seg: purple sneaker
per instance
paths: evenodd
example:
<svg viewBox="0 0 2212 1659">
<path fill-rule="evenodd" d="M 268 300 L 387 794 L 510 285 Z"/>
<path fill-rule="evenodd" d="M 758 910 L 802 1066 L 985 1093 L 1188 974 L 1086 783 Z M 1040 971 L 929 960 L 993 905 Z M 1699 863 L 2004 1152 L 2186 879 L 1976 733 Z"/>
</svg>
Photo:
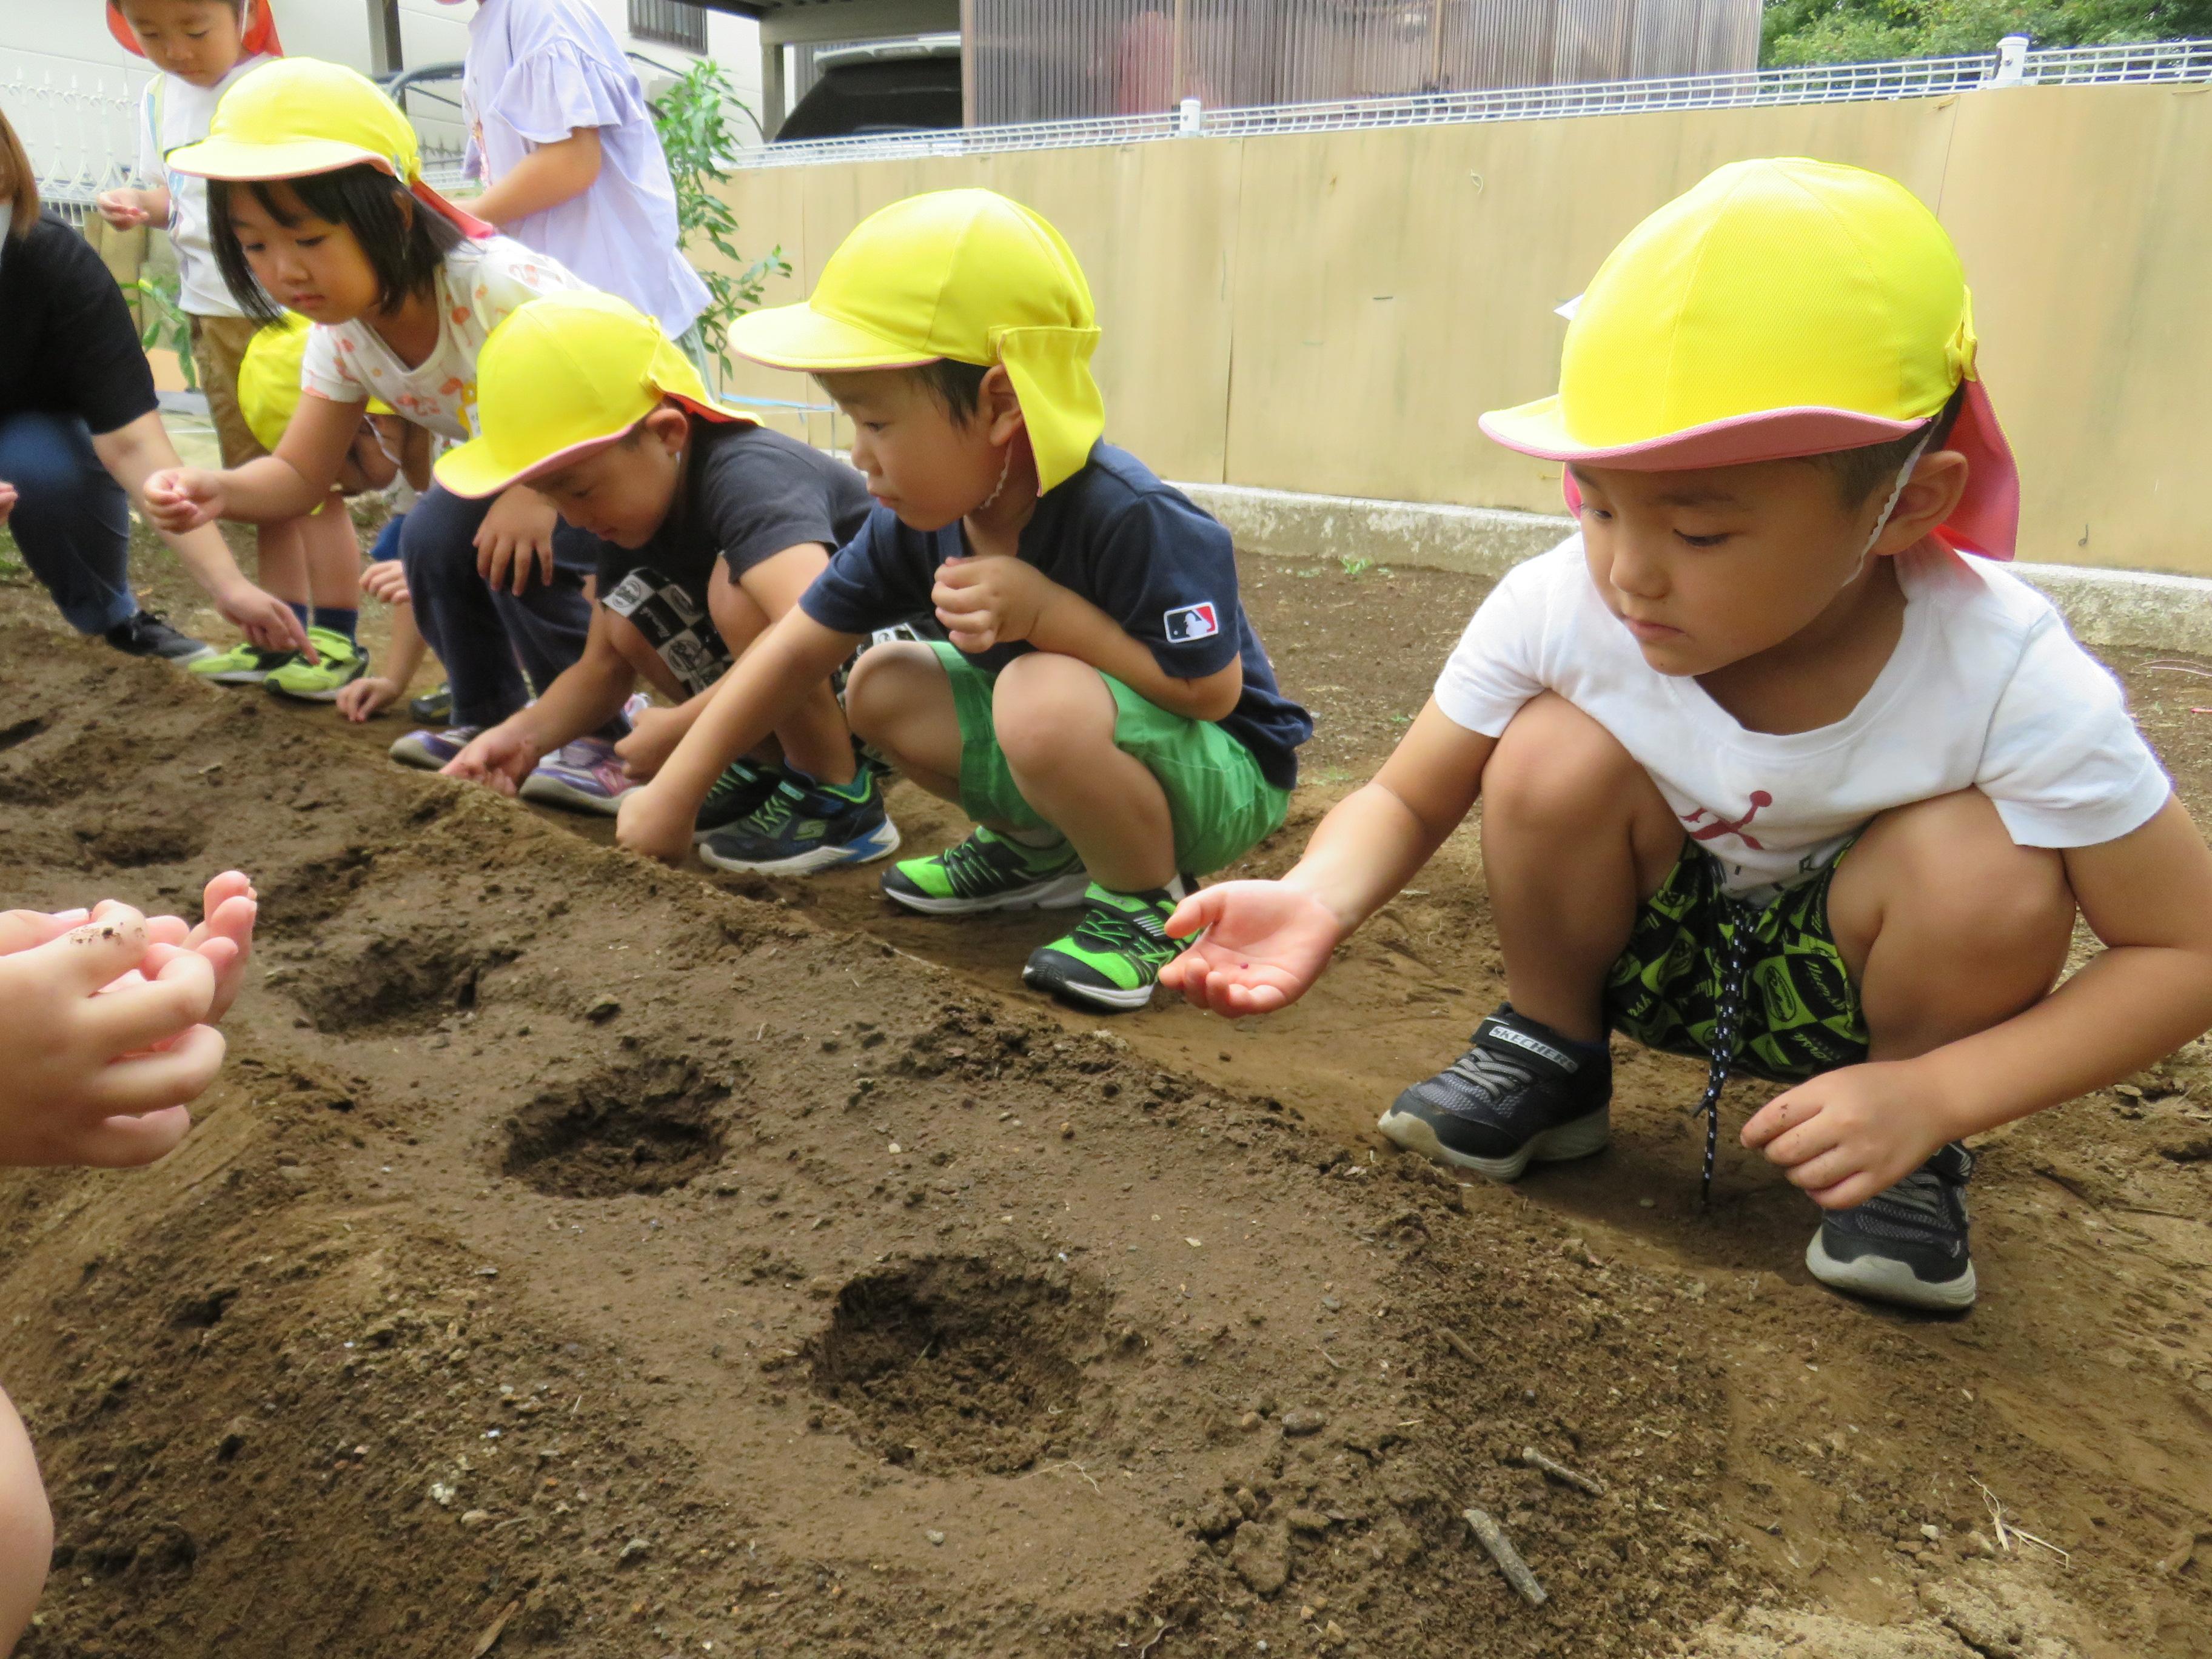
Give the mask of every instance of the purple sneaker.
<svg viewBox="0 0 2212 1659">
<path fill-rule="evenodd" d="M 572 740 L 540 763 L 521 786 L 519 793 L 523 799 L 575 811 L 611 816 L 617 812 L 622 798 L 636 787 L 608 741 L 588 737 Z"/>
<path fill-rule="evenodd" d="M 440 731 L 424 729 L 414 731 L 396 741 L 387 750 L 391 757 L 400 763 L 422 769 L 437 771 L 452 761 L 483 728 L 473 726 L 456 726 Z"/>
</svg>

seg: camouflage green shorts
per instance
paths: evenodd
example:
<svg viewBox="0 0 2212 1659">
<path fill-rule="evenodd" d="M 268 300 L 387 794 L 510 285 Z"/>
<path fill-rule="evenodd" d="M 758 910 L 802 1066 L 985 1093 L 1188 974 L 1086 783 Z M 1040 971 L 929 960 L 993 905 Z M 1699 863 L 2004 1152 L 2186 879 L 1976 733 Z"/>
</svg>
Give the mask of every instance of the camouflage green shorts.
<svg viewBox="0 0 2212 1659">
<path fill-rule="evenodd" d="M 1719 864 L 1700 848 L 1686 846 L 1665 883 L 1638 913 L 1627 947 L 1615 963 L 1606 989 L 1606 1014 L 1612 1028 L 1652 1048 L 1707 1060 L 1722 1000 L 1723 966 L 1738 929 L 1750 930 L 1744 945 L 1746 986 L 1734 1069 L 1787 1085 L 1867 1060 L 1869 1036 L 1857 996 L 1831 934 L 1826 904 L 1833 874 L 1850 849 L 1849 844 L 1817 877 L 1756 907 L 1725 896 Z"/>
</svg>

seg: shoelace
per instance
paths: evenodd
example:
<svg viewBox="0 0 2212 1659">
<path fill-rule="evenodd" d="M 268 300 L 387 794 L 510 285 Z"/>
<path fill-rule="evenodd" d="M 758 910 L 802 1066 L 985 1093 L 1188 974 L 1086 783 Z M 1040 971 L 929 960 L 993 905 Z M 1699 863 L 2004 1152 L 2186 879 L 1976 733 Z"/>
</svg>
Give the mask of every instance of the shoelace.
<svg viewBox="0 0 2212 1659">
<path fill-rule="evenodd" d="M 714 805 L 750 784 L 758 775 L 742 763 L 733 763 L 719 775 L 708 792 L 705 805 Z"/>
<path fill-rule="evenodd" d="M 1468 1084 L 1491 1103 L 1503 1098 L 1537 1080 L 1535 1073 L 1490 1048 L 1473 1048 L 1447 1068 Z"/>
<path fill-rule="evenodd" d="M 1700 1204 L 1708 1206 L 1716 1163 L 1719 1098 L 1736 1058 L 1741 1035 L 1741 1017 L 1747 986 L 1747 956 L 1754 913 L 1749 908 L 1736 905 L 1724 895 L 1717 895 L 1725 939 L 1723 947 L 1719 1005 L 1709 1050 L 1709 1073 L 1703 1097 L 1690 1115 L 1705 1118 L 1705 1134 L 1701 1176 Z"/>
<path fill-rule="evenodd" d="M 740 828 L 772 840 L 792 821 L 803 798 L 790 784 L 780 784 L 773 793 L 742 821 Z"/>
<path fill-rule="evenodd" d="M 967 896 L 983 891 L 999 884 L 1002 872 L 1009 868 L 1028 873 L 1031 866 L 1018 844 L 1001 837 L 988 842 L 973 835 L 939 855 L 947 879 L 954 892 Z M 1004 848 L 1003 854 L 994 852 L 994 848 Z"/>
<path fill-rule="evenodd" d="M 1071 935 L 1074 943 L 1091 948 L 1131 955 L 1146 963 L 1160 963 L 1173 959 L 1179 948 L 1170 940 L 1157 918 L 1096 903 L 1089 906 Z"/>
</svg>

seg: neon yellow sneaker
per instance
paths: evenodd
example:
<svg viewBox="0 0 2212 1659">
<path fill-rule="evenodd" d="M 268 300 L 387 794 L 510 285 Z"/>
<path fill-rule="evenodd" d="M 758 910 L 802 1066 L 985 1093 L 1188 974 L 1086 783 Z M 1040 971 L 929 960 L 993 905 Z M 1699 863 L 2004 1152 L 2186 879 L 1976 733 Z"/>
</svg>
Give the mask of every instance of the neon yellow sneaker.
<svg viewBox="0 0 2212 1659">
<path fill-rule="evenodd" d="M 188 665 L 190 672 L 217 684 L 235 686 L 263 684 L 272 672 L 295 660 L 295 653 L 266 651 L 247 641 L 241 641 L 231 648 L 192 660 Z"/>
<path fill-rule="evenodd" d="M 332 630 L 310 626 L 307 632 L 319 660 L 313 665 L 299 656 L 269 673 L 264 683 L 272 692 L 295 700 L 318 702 L 335 702 L 340 689 L 368 672 L 368 653 L 354 641 Z"/>
</svg>

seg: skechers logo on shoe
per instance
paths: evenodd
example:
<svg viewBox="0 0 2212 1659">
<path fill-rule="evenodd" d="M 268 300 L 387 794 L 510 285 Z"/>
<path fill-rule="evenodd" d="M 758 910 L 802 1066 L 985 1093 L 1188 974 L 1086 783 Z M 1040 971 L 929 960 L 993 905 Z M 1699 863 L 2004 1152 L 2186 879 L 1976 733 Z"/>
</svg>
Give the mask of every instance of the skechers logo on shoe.
<svg viewBox="0 0 2212 1659">
<path fill-rule="evenodd" d="M 1580 1063 L 1560 1050 L 1521 1031 L 1492 1020 L 1486 1021 L 1478 1036 L 1480 1041 L 1501 1041 L 1546 1060 L 1571 1073 L 1579 1073 Z"/>
</svg>

